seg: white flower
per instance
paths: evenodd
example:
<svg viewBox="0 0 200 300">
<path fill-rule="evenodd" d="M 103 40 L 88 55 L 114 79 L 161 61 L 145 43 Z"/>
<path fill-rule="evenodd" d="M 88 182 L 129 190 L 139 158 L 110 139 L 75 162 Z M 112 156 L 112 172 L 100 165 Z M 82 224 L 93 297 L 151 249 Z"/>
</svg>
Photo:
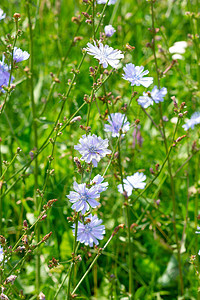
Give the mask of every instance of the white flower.
<svg viewBox="0 0 200 300">
<path fill-rule="evenodd" d="M 126 64 L 126 65 L 123 69 L 125 73 L 124 75 L 123 73 L 123 78 L 128 81 L 131 82 L 131 86 L 135 86 L 134 85 L 138 86 L 142 85 L 147 88 L 148 87 L 153 83 L 153 77 L 142 77 L 148 74 L 149 72 L 148 70 L 144 71 L 144 67 L 142 66 L 135 66 L 134 64 L 130 63 L 128 64 Z"/>
<path fill-rule="evenodd" d="M 147 93 L 143 92 L 143 96 L 140 96 L 137 101 L 139 102 L 137 103 L 143 107 L 143 108 L 147 108 L 154 103 L 152 98 L 150 97 L 149 97 Z"/>
<path fill-rule="evenodd" d="M 187 42 L 183 41 L 178 41 L 180 42 L 175 42 L 173 46 L 169 48 L 169 52 L 173 54 L 174 52 L 175 54 L 171 57 L 174 59 L 183 59 L 183 57 L 184 56 L 180 55 L 185 53 L 185 49 L 187 46 Z"/>
<path fill-rule="evenodd" d="M 0 7 L 0 20 L 4 19 L 6 16 L 6 15 Z"/>
<path fill-rule="evenodd" d="M 13 60 L 16 62 L 20 62 L 26 60 L 30 57 L 30 54 L 26 51 L 21 50 L 20 48 L 14 47 L 13 56 Z"/>
<path fill-rule="evenodd" d="M 98 59 L 100 64 L 102 64 L 104 68 L 107 68 L 109 64 L 110 65 L 114 68 L 117 68 L 119 64 L 120 60 L 120 59 L 124 58 L 124 55 L 120 50 L 114 49 L 113 48 L 106 45 L 105 46 L 101 43 L 99 43 L 99 47 L 97 46 L 95 40 L 93 45 L 90 43 L 87 44 L 88 48 L 85 48 L 88 54 L 93 56 L 97 59 Z"/>
<path fill-rule="evenodd" d="M 185 49 L 187 46 L 187 42 L 183 41 L 178 41 L 180 42 L 175 42 L 173 46 L 169 48 L 169 52 L 172 53 L 184 54 L 185 53 Z"/>
<path fill-rule="evenodd" d="M 107 0 L 97 0 L 97 4 L 106 4 L 107 2 Z M 108 5 L 112 5 L 116 3 L 117 0 L 109 0 Z"/>
<path fill-rule="evenodd" d="M 116 31 L 112 25 L 108 25 L 104 27 L 105 34 L 107 37 L 111 37 Z"/>
<path fill-rule="evenodd" d="M 39 300 L 45 300 L 45 296 L 41 291 L 39 295 Z"/>
<path fill-rule="evenodd" d="M 136 172 L 131 176 L 127 176 L 127 178 L 125 179 L 123 179 L 124 186 L 124 190 L 126 191 L 128 196 L 130 196 L 132 194 L 132 190 L 135 189 L 144 189 L 146 183 L 142 181 L 145 181 L 147 176 L 142 173 Z M 121 183 L 119 186 L 118 184 L 118 191 L 123 194 L 123 188 Z"/>
<path fill-rule="evenodd" d="M 173 56 L 172 54 L 172 59 L 175 60 L 180 59 L 180 60 L 184 59 L 182 55 L 180 54 L 174 54 Z"/>
<path fill-rule="evenodd" d="M 195 125 L 200 124 L 200 112 L 195 112 L 191 117 L 182 127 L 186 132 L 189 128 L 193 129 Z"/>
</svg>

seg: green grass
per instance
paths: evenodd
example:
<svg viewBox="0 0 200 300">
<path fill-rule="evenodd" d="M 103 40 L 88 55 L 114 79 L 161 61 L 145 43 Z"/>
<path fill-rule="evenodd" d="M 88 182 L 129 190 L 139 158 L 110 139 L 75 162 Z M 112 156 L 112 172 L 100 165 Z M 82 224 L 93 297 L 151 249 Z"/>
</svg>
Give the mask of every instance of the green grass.
<svg viewBox="0 0 200 300">
<path fill-rule="evenodd" d="M 21 151 L 2 178 L 2 226 L 0 232 L 7 240 L 6 248 L 15 245 L 24 232 L 23 220 L 27 220 L 29 228 L 38 217 L 44 205 L 51 199 L 59 200 L 47 211 L 47 218 L 39 222 L 38 241 L 36 235 L 37 227 L 27 233 L 30 245 L 35 244 L 47 234 L 52 231 L 51 237 L 36 250 L 31 252 L 26 258 L 12 273 L 18 276 L 13 286 L 7 284 L 5 294 L 11 299 L 37 299 L 37 294 L 42 291 L 46 295 L 46 299 L 53 299 L 68 269 L 72 255 L 74 239 L 70 223 L 67 218 L 72 216 L 71 205 L 66 196 L 72 190 L 73 182 L 89 182 L 89 173 L 85 172 L 82 178 L 78 172 L 73 158 L 81 155 L 73 148 L 85 132 L 79 126 L 86 126 L 88 110 L 88 103 L 78 113 L 82 118 L 81 122 L 70 123 L 55 140 L 55 136 L 59 131 L 52 130 L 60 112 L 59 122 L 64 125 L 84 102 L 84 95 L 91 95 L 93 81 L 88 69 L 99 65 L 97 60 L 87 54 L 66 101 L 62 97 L 67 94 L 73 75 L 72 69 L 76 70 L 82 58 L 82 50 L 93 36 L 93 26 L 86 23 L 86 19 L 81 13 L 90 6 L 77 0 L 40 0 L 30 1 L 29 6 L 33 28 L 33 63 L 32 76 L 36 119 L 34 121 L 31 105 L 31 73 L 23 71 L 26 66 L 30 68 L 30 59 L 18 64 L 18 68 L 13 70 L 15 89 L 10 95 L 3 112 L 0 116 L 0 161 L 2 174 L 20 146 Z M 168 147 L 175 143 L 172 139 L 175 127 L 174 118 L 177 117 L 171 97 L 175 95 L 179 107 L 183 100 L 186 104 L 184 110 L 189 113 L 181 119 L 174 139 L 187 134 L 188 135 L 171 150 L 170 161 L 174 181 L 176 210 L 175 215 L 175 224 L 179 241 L 182 239 L 185 219 L 187 223 L 181 249 L 181 262 L 184 286 L 184 291 L 181 297 L 180 278 L 177 257 L 177 248 L 173 222 L 173 205 L 169 171 L 166 163 L 160 174 L 148 189 L 135 201 L 141 190 L 134 191 L 130 199 L 130 224 L 139 223 L 130 232 L 131 249 L 133 258 L 131 269 L 133 273 L 134 298 L 129 295 L 129 248 L 126 209 L 126 199 L 117 191 L 117 185 L 121 183 L 119 163 L 116 154 L 105 176 L 109 186 L 108 190 L 101 194 L 100 207 L 94 210 L 103 221 L 106 231 L 105 239 L 100 242 L 100 248 L 104 246 L 116 226 L 124 222 L 125 227 L 116 234 L 75 293 L 79 299 L 198 299 L 199 266 L 198 259 L 199 241 L 195 231 L 198 224 L 199 206 L 199 154 L 194 148 L 194 141 L 199 151 L 199 127 L 186 133 L 181 127 L 194 111 L 198 111 L 200 98 L 199 89 L 200 84 L 199 55 L 199 37 L 192 39 L 189 34 L 194 36 L 199 32 L 198 1 L 156 1 L 154 5 L 155 27 L 160 29 L 156 36 L 156 55 L 160 74 L 170 66 L 172 59 L 169 49 L 176 41 L 187 41 L 188 45 L 183 60 L 179 60 L 160 80 L 161 87 L 167 87 L 168 93 L 162 105 L 162 113 L 169 119 L 164 124 Z M 157 73 L 152 48 L 145 46 L 152 41 L 153 35 L 148 28 L 152 28 L 151 1 L 139 0 L 118 0 L 116 5 L 108 6 L 96 37 L 98 40 L 105 25 L 112 23 L 116 30 L 115 34 L 105 42 L 111 47 L 124 51 L 125 57 L 121 62 L 121 68 L 115 71 L 95 95 L 101 115 L 92 101 L 89 124 L 91 132 L 109 140 L 110 150 L 114 149 L 117 139 L 112 137 L 103 130 L 106 121 L 103 117 L 108 106 L 110 112 L 122 112 L 121 108 L 130 101 L 133 90 L 128 82 L 122 79 L 123 68 L 127 62 L 146 67 L 154 78 L 154 85 L 157 85 Z M 166 157 L 166 152 L 162 136 L 137 103 L 136 99 L 145 91 L 153 89 L 153 84 L 150 88 L 134 87 L 134 91 L 138 92 L 127 111 L 127 117 L 132 126 L 121 143 L 121 161 L 123 178 L 141 170 L 147 175 L 147 184 L 155 177 L 150 171 L 157 163 L 161 167 Z M 1 0 L 1 7 L 7 15 L 6 19 L 0 21 L 0 47 L 1 53 L 8 51 L 7 44 L 13 44 L 13 40 L 6 41 L 6 34 L 15 35 L 15 24 L 12 17 L 15 12 L 20 13 L 19 29 L 22 31 L 16 42 L 17 47 L 30 52 L 30 42 L 28 18 L 26 6 L 27 1 Z M 71 293 L 99 251 L 81 244 L 77 253 L 81 255 L 82 261 L 76 263 L 71 278 Z M 10 271 L 24 256 L 24 252 L 13 253 L 1 272 L 1 284 L 3 284 Z M 141 148 L 138 144 L 133 148 L 133 133 L 136 119 L 140 120 L 140 130 L 143 141 Z M 158 126 L 162 129 L 159 105 L 155 104 L 146 110 Z M 37 160 L 38 168 L 30 158 L 30 151 L 36 154 L 34 132 L 34 126 L 37 126 L 37 141 L 39 150 L 45 141 L 45 147 L 38 155 Z M 92 172 L 92 178 L 97 174 L 103 174 L 109 161 L 109 157 L 105 157 Z M 36 252 L 41 257 L 40 286 L 36 288 Z M 68 280 L 66 279 L 56 299 L 67 299 Z M 98 24 L 103 5 L 95 5 L 95 26 Z M 104 103 L 98 98 L 112 91 L 109 104 Z M 60 262 L 57 267 L 49 269 L 48 265 L 53 256 Z M 77 33 L 78 24 L 71 21 L 72 17 L 80 15 L 82 21 Z M 67 52 L 75 35 L 83 37 Z M 50 72 L 60 79 L 60 83 L 53 82 Z M 134 51 L 126 51 L 126 43 L 135 47 Z M 197 255 L 193 266 L 190 262 L 190 255 Z M 180 167 L 191 155 L 192 157 L 176 175 Z M 7 93 L 0 95 L 0 105 L 4 100 Z M 67 53 L 66 61 L 61 69 L 61 64 Z M 53 160 L 49 163 L 48 155 L 53 155 Z M 193 16 L 186 15 L 187 11 L 194 12 Z M 87 12 L 92 16 L 92 5 Z M 56 143 L 47 143 L 51 137 Z M 113 105 L 117 96 L 122 97 Z M 40 203 L 41 209 L 36 206 L 36 202 Z M 160 206 L 155 204 L 160 198 Z M 21 290 L 24 296 L 19 297 Z M 29 167 L 23 170 L 30 163 Z"/>
</svg>

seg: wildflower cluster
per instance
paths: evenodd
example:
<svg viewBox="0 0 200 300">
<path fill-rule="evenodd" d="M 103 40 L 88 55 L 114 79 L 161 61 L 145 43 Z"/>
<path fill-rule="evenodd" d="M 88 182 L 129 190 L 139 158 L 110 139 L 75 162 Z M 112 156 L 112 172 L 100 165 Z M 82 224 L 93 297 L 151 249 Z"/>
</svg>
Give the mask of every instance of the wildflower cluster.
<svg viewBox="0 0 200 300">
<path fill-rule="evenodd" d="M 93 246 L 93 242 L 96 246 L 99 244 L 98 240 L 102 240 L 105 233 L 105 226 L 101 224 L 102 220 L 97 218 L 97 216 L 93 216 L 90 212 L 89 216 L 84 216 L 86 212 L 90 211 L 92 207 L 95 208 L 99 206 L 99 202 L 96 200 L 100 198 L 101 192 L 105 191 L 108 186 L 108 182 L 104 182 L 104 177 L 98 174 L 89 182 L 88 186 L 84 183 L 79 184 L 75 181 L 73 185 L 74 191 L 70 191 L 69 195 L 66 196 L 72 204 L 72 209 L 77 212 L 81 212 L 82 216 L 82 222 L 78 221 L 77 236 L 77 240 L 86 245 Z M 97 167 L 98 163 L 102 158 L 111 153 L 111 150 L 107 149 L 108 145 L 108 139 L 103 140 L 102 138 L 97 136 L 95 134 L 91 135 L 83 135 L 81 139 L 79 140 L 79 144 L 73 147 L 80 152 L 82 156 L 80 160 L 84 160 L 87 163 L 92 163 L 94 167 Z M 73 232 L 75 236 L 75 223 L 73 226 Z"/>
<path fill-rule="evenodd" d="M 2 56 L 2 60 L 0 62 L 0 91 L 4 93 L 5 93 L 5 89 L 3 88 L 7 87 L 13 82 L 14 78 L 12 75 L 12 66 L 11 68 L 12 62 L 15 64 L 28 59 L 30 55 L 27 51 L 23 51 L 19 48 L 15 47 L 12 49 L 9 44 L 9 49 L 10 49 L 7 54 Z M 1 8 L 0 11 L 0 20 L 3 20 L 6 16 L 6 15 Z M 7 55 L 8 57 L 8 64 L 5 62 Z"/>
</svg>

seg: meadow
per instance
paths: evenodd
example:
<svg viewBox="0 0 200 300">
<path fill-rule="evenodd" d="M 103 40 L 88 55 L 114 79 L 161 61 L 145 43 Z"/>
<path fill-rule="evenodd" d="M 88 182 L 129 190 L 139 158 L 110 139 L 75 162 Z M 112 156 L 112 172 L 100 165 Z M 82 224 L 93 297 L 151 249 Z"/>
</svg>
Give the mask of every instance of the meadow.
<svg viewBox="0 0 200 300">
<path fill-rule="evenodd" d="M 200 185 L 200 124 L 200 60 L 199 33 L 200 17 L 198 0 L 9 0 L 1 0 L 0 9 L 0 202 L 0 299 L 61 299 L 182 300 L 200 300 L 200 252 L 200 209 L 199 205 Z"/>
</svg>

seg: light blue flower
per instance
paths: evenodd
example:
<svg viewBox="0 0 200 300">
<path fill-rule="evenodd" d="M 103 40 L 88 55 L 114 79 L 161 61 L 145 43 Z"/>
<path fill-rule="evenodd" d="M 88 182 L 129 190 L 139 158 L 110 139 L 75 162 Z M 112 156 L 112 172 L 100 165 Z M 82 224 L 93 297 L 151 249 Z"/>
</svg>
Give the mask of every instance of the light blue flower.
<svg viewBox="0 0 200 300">
<path fill-rule="evenodd" d="M 148 96 L 148 94 L 144 92 L 143 91 L 143 96 L 140 96 L 137 101 L 139 105 L 140 105 L 144 108 L 147 108 L 154 103 L 152 98 Z"/>
<path fill-rule="evenodd" d="M 2 262 L 4 257 L 4 254 L 3 249 L 0 245 L 0 262 Z"/>
<path fill-rule="evenodd" d="M 106 4 L 107 2 L 107 0 L 97 0 L 97 4 Z M 108 5 L 112 5 L 116 3 L 117 0 L 109 0 Z"/>
<path fill-rule="evenodd" d="M 167 89 L 164 87 L 159 90 L 156 85 L 155 87 L 154 85 L 154 87 L 151 93 L 151 96 L 155 103 L 163 102 L 164 101 L 164 97 L 167 93 Z"/>
<path fill-rule="evenodd" d="M 30 57 L 30 54 L 26 51 L 21 50 L 20 48 L 14 47 L 13 54 L 13 60 L 18 63 L 19 62 L 26 60 Z"/>
<path fill-rule="evenodd" d="M 125 179 L 123 179 L 124 189 L 129 197 L 132 193 L 132 190 L 135 189 L 144 189 L 146 184 L 144 181 L 146 180 L 146 175 L 145 175 L 142 173 L 136 172 L 131 176 L 127 176 L 127 178 Z M 118 191 L 123 194 L 123 188 L 121 183 L 119 186 L 118 184 Z"/>
<path fill-rule="evenodd" d="M 124 58 L 124 55 L 120 50 L 114 49 L 113 48 L 106 45 L 105 46 L 101 43 L 100 42 L 98 47 L 95 41 L 93 46 L 91 43 L 87 43 L 87 46 L 89 47 L 85 48 L 85 49 L 89 55 L 91 55 L 98 60 L 99 60 L 99 64 L 103 64 L 103 68 L 107 68 L 109 64 L 110 66 L 114 68 L 118 68 L 120 61 L 120 59 Z"/>
<path fill-rule="evenodd" d="M 78 241 L 85 244 L 86 245 L 90 245 L 88 246 L 92 247 L 94 242 L 95 246 L 96 245 L 100 244 L 98 240 L 101 240 L 105 237 L 103 236 L 105 233 L 105 226 L 100 224 L 102 223 L 102 219 L 98 219 L 96 215 L 94 216 L 93 217 L 91 213 L 85 220 L 85 224 L 78 222 L 77 238 L 77 242 Z M 75 236 L 75 223 L 73 226 L 73 233 Z"/>
<path fill-rule="evenodd" d="M 112 25 L 106 25 L 104 28 L 105 35 L 108 37 L 111 37 L 116 31 Z"/>
<path fill-rule="evenodd" d="M 126 65 L 123 69 L 125 73 L 122 77 L 126 80 L 130 82 L 131 82 L 131 86 L 135 86 L 133 85 L 139 86 L 141 85 L 147 88 L 148 87 L 153 83 L 153 77 L 143 77 L 149 73 L 149 71 L 148 70 L 144 71 L 144 67 L 142 66 L 135 66 L 134 64 L 130 63 L 128 64 L 126 64 Z"/>
<path fill-rule="evenodd" d="M 106 155 L 111 153 L 111 150 L 107 149 L 108 145 L 108 139 L 103 140 L 101 137 L 97 137 L 94 133 L 93 135 L 87 135 L 89 136 L 83 135 L 82 137 L 79 141 L 79 144 L 74 146 L 74 149 L 78 150 L 82 156 L 81 159 L 82 160 L 86 161 L 88 163 L 92 162 L 93 166 L 96 167 L 101 158 L 105 157 Z"/>
<path fill-rule="evenodd" d="M 1 8 L 0 9 L 0 20 L 4 19 L 6 16 L 6 12 L 5 14 Z"/>
<path fill-rule="evenodd" d="M 146 108 L 153 104 L 154 102 L 157 103 L 162 102 L 164 101 L 164 97 L 167 93 L 167 89 L 164 87 L 159 90 L 157 87 L 158 86 L 154 86 L 151 93 L 147 93 L 143 92 L 143 96 L 140 96 L 138 99 L 138 104 L 140 105 L 144 108 Z"/>
<path fill-rule="evenodd" d="M 90 189 L 86 187 L 86 183 L 80 184 L 79 184 L 76 182 L 74 182 L 73 187 L 75 191 L 70 191 L 70 193 L 67 197 L 73 205 L 72 204 L 72 209 L 76 210 L 77 212 L 81 211 L 82 215 L 83 214 L 90 209 L 90 205 L 93 208 L 97 207 L 99 204 L 100 203 L 95 200 L 96 199 L 100 197 L 100 193 L 97 185 L 97 188 L 95 185 L 90 188 Z"/>
<path fill-rule="evenodd" d="M 200 124 L 200 112 L 195 112 L 191 117 L 182 127 L 182 129 L 183 127 L 185 131 L 189 130 L 189 128 L 194 129 L 194 126 L 198 124 Z"/>
<path fill-rule="evenodd" d="M 124 133 L 128 131 L 130 127 L 130 123 L 127 121 L 127 117 L 123 114 L 119 113 L 112 113 L 111 116 L 108 117 L 108 121 L 110 124 L 111 125 L 105 124 L 104 130 L 107 132 L 112 132 L 112 136 L 115 137 L 119 137 L 120 133 L 119 132 L 121 128 L 122 132 L 123 133 Z"/>
<path fill-rule="evenodd" d="M 9 83 L 10 74 L 9 70 L 10 72 L 10 67 L 8 67 L 8 66 L 5 62 L 5 57 L 4 54 L 2 57 L 2 61 L 0 61 L 0 89 L 3 93 L 5 92 L 3 88 L 3 86 L 7 87 Z M 13 75 L 12 77 L 11 75 L 11 84 L 14 79 Z"/>
<path fill-rule="evenodd" d="M 104 181 L 104 177 L 98 174 L 98 175 L 95 176 L 91 182 L 91 184 L 95 184 L 94 185 L 97 190 L 99 194 L 100 193 L 106 190 L 107 190 L 108 186 L 108 182 L 101 183 Z"/>
</svg>

